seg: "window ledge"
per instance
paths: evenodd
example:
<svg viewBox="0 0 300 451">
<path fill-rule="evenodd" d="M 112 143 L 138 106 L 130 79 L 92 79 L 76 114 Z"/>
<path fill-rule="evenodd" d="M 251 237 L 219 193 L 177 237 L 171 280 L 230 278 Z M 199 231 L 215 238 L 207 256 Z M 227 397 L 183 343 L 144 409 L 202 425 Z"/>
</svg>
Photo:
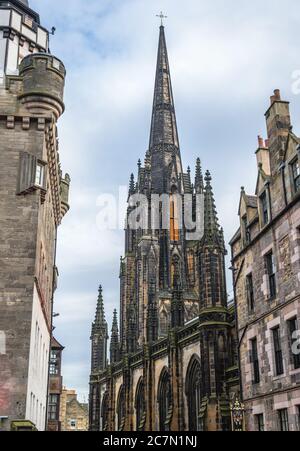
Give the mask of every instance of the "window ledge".
<svg viewBox="0 0 300 451">
<path fill-rule="evenodd" d="M 275 381 L 275 382 L 280 380 L 286 377 L 286 373 L 281 374 L 283 375 L 279 375 L 273 376 L 273 381 Z"/>
<path fill-rule="evenodd" d="M 292 376 L 300 374 L 300 368 L 298 369 L 294 369 L 289 372 L 289 375 Z"/>
</svg>

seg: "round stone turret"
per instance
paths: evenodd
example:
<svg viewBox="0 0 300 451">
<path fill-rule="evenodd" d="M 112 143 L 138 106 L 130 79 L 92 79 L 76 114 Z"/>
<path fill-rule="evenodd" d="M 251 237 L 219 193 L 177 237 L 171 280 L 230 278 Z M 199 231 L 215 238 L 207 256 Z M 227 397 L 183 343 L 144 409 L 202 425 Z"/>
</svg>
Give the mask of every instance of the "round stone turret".
<svg viewBox="0 0 300 451">
<path fill-rule="evenodd" d="M 26 56 L 21 62 L 19 68 L 19 73 L 23 80 L 23 92 L 20 97 L 28 110 L 33 114 L 42 115 L 52 112 L 55 116 L 57 120 L 64 110 L 63 98 L 66 70 L 63 63 L 58 59 L 52 55 L 44 53 L 36 53 Z"/>
</svg>

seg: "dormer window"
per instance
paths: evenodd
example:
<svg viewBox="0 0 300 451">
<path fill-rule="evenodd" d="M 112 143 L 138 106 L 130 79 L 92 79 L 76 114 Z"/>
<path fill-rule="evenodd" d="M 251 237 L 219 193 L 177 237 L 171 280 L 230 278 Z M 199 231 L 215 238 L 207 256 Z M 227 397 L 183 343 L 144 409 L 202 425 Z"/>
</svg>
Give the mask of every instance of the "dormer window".
<svg viewBox="0 0 300 451">
<path fill-rule="evenodd" d="M 292 175 L 293 181 L 293 185 L 295 193 L 298 193 L 300 190 L 300 168 L 299 159 L 297 158 L 291 163 Z"/>
<path fill-rule="evenodd" d="M 267 195 L 266 190 L 260 197 L 261 210 L 262 216 L 262 223 L 264 227 L 269 221 L 269 208 Z"/>
</svg>

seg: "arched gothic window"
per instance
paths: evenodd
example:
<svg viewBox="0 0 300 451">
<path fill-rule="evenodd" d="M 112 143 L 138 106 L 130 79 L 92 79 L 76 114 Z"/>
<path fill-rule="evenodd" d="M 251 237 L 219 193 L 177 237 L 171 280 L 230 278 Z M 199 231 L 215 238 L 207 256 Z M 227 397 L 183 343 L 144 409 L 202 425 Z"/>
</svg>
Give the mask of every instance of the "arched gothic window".
<svg viewBox="0 0 300 451">
<path fill-rule="evenodd" d="M 200 418 L 201 399 L 200 374 L 201 369 L 200 364 L 198 357 L 193 356 L 190 362 L 187 373 L 186 384 L 186 392 L 188 404 L 189 431 L 193 431 L 193 432 L 202 430 L 202 422 Z"/>
<path fill-rule="evenodd" d="M 172 405 L 172 400 L 171 387 L 170 376 L 169 371 L 165 368 L 162 372 L 160 378 L 158 389 L 158 393 L 159 415 L 159 425 L 160 431 L 169 431 L 170 413 Z"/>
<path fill-rule="evenodd" d="M 193 251 L 189 251 L 187 255 L 188 271 L 190 286 L 193 287 L 194 287 L 195 283 L 195 260 L 194 253 Z"/>
<path fill-rule="evenodd" d="M 144 383 L 143 378 L 140 378 L 140 379 L 137 386 L 136 393 L 135 405 L 136 413 L 136 431 L 143 431 L 146 417 L 146 407 L 145 400 Z"/>
<path fill-rule="evenodd" d="M 106 431 L 108 430 L 108 426 L 109 402 L 109 395 L 107 391 L 103 396 L 102 403 L 101 413 L 102 423 L 102 431 Z"/>
<path fill-rule="evenodd" d="M 168 315 L 166 311 L 165 310 L 160 313 L 159 325 L 160 333 L 160 337 L 166 337 L 168 334 Z"/>
<path fill-rule="evenodd" d="M 118 399 L 117 404 L 117 421 L 118 431 L 122 431 L 124 427 L 125 423 L 125 390 L 124 385 L 122 385 L 119 391 Z"/>
<path fill-rule="evenodd" d="M 170 198 L 170 237 L 171 241 L 176 242 L 178 242 L 180 237 L 179 222 L 178 200 L 178 199 L 177 195 L 172 195 Z"/>
</svg>

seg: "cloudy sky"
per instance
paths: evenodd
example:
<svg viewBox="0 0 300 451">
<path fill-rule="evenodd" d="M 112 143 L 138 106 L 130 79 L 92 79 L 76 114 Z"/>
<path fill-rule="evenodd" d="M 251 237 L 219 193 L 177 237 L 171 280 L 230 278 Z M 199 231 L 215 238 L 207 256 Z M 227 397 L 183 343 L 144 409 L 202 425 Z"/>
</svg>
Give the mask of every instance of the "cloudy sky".
<svg viewBox="0 0 300 451">
<path fill-rule="evenodd" d="M 59 231 L 58 262 L 60 277 L 55 309 L 61 315 L 56 321 L 56 336 L 66 348 L 64 355 L 64 383 L 70 388 L 76 388 L 81 398 L 87 397 L 90 360 L 90 330 L 96 304 L 98 285 L 103 284 L 107 316 L 110 323 L 113 309 L 119 305 L 119 260 L 123 250 L 123 233 L 119 231 L 100 232 L 97 228 L 96 219 L 98 212 L 97 197 L 104 193 L 118 194 L 119 186 L 127 184 L 131 172 L 135 171 L 138 158 L 143 158 L 148 144 L 159 25 L 156 15 L 162 10 L 167 14 L 166 31 L 183 161 L 185 166 L 193 166 L 197 156 L 201 157 L 204 169 L 211 169 L 220 221 L 225 230 L 227 243 L 238 226 L 237 210 L 241 185 L 251 194 L 255 188 L 257 134 L 266 137 L 264 115 L 269 103 L 269 97 L 275 88 L 281 88 L 283 98 L 290 101 L 295 130 L 299 134 L 300 97 L 297 93 L 300 64 L 300 38 L 299 29 L 300 3 L 296 0 L 251 0 L 214 0 L 210 1 L 188 0 L 62 0 L 30 0 L 31 6 L 40 13 L 42 24 L 48 28 L 56 27 L 56 34 L 51 40 L 51 51 L 64 61 L 67 69 L 67 79 L 65 96 L 66 112 L 59 123 L 60 151 L 63 169 L 70 173 L 72 179 L 71 198 L 71 209 Z M 233 294 L 229 279 L 228 292 Z"/>
</svg>

